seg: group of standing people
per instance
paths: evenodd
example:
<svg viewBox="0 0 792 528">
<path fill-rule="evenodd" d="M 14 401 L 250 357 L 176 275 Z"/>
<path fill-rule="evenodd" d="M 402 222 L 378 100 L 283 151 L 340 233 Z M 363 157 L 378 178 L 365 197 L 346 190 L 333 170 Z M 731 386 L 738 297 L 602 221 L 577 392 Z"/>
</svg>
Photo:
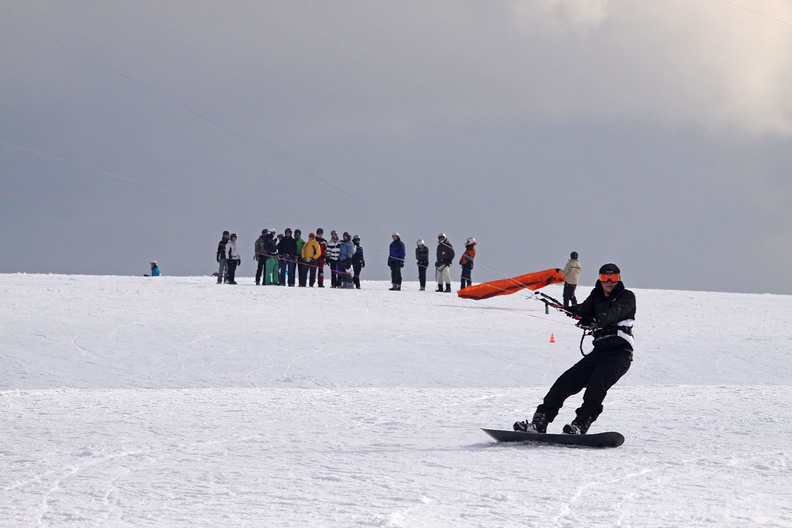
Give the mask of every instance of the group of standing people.
<svg viewBox="0 0 792 528">
<path fill-rule="evenodd" d="M 437 292 L 451 292 L 451 268 L 455 255 L 454 248 L 445 233 L 439 233 L 438 238 L 438 243 L 436 251 L 435 274 L 437 285 Z M 398 232 L 394 232 L 392 236 L 393 240 L 390 245 L 388 263 L 391 270 L 392 291 L 400 291 L 402 282 L 401 268 L 405 266 L 406 250 Z M 460 259 L 459 263 L 462 267 L 461 282 L 461 290 L 472 284 L 472 271 L 476 254 L 476 240 L 472 237 L 468 237 L 465 244 L 465 251 Z M 421 238 L 416 244 L 415 254 L 418 270 L 420 288 L 422 292 L 426 287 L 426 272 L 430 263 L 429 248 Z"/>
<path fill-rule="evenodd" d="M 352 236 L 345 231 L 340 239 L 336 230 L 332 230 L 329 241 L 323 237 L 324 232 L 322 228 L 310 233 L 307 241 L 303 239 L 301 230 L 288 228 L 280 235 L 273 229 L 263 229 L 254 246 L 254 260 L 258 263 L 255 277 L 256 285 L 269 285 L 311 287 L 324 288 L 324 269 L 327 265 L 330 269 L 332 288 L 360 288 L 360 274 L 365 265 L 364 253 L 358 235 Z M 235 280 L 236 269 L 241 263 L 237 243 L 237 234 L 224 231 L 217 249 L 217 261 L 219 265 L 217 283 L 237 284 Z"/>
<path fill-rule="evenodd" d="M 280 235 L 273 229 L 263 229 L 254 246 L 254 259 L 257 263 L 255 279 L 256 285 L 270 285 L 310 287 L 324 288 L 324 266 L 330 267 L 330 288 L 360 288 L 360 274 L 365 265 L 364 253 L 360 237 L 344 232 L 340 238 L 334 229 L 326 240 L 322 228 L 310 233 L 307 241 L 303 239 L 301 230 L 288 228 Z M 236 284 L 235 275 L 241 259 L 237 242 L 238 234 L 224 231 L 217 247 L 216 260 L 218 264 L 217 283 Z M 454 248 L 445 233 L 439 233 L 436 252 L 435 271 L 438 292 L 451 292 L 451 269 L 455 256 Z M 401 269 L 405 266 L 406 248 L 398 232 L 393 232 L 387 263 L 391 271 L 392 291 L 401 291 L 402 277 Z M 461 267 L 461 289 L 472 285 L 472 272 L 476 255 L 476 240 L 469 236 L 465 243 L 465 250 L 458 262 Z M 426 289 L 427 271 L 430 263 L 429 248 L 423 240 L 417 240 L 415 252 L 421 292 Z"/>
</svg>

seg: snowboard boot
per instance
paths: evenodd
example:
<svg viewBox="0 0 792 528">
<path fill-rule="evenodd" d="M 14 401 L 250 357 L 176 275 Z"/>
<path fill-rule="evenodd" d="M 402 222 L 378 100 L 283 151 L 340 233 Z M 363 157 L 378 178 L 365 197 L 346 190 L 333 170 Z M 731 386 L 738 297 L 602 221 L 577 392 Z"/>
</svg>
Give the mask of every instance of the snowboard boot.
<svg viewBox="0 0 792 528">
<path fill-rule="evenodd" d="M 586 434 L 592 422 L 591 418 L 575 418 L 571 423 L 564 426 L 562 431 L 567 434 Z"/>
<path fill-rule="evenodd" d="M 546 433 L 548 422 L 546 415 L 542 413 L 536 412 L 533 417 L 531 422 L 525 421 L 518 421 L 513 425 L 513 429 L 516 431 L 536 433 Z"/>
<path fill-rule="evenodd" d="M 451 291 L 451 284 L 448 284 L 448 282 L 445 286 L 445 291 L 446 293 L 450 293 Z"/>
<path fill-rule="evenodd" d="M 438 284 L 438 286 L 436 292 L 443 292 L 443 286 L 442 284 Z"/>
</svg>

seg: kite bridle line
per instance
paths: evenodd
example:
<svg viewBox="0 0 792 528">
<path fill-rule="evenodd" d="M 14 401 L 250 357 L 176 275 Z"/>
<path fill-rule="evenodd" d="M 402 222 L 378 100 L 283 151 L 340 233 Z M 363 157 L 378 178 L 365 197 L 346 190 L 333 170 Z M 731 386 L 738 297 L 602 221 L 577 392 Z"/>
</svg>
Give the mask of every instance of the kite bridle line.
<svg viewBox="0 0 792 528">
<path fill-rule="evenodd" d="M 535 299 L 545 304 L 545 308 L 546 314 L 549 314 L 549 308 L 553 308 L 578 321 L 580 320 L 580 317 L 576 315 L 570 310 L 566 308 L 556 299 L 542 292 L 535 291 L 532 295 L 529 296 L 525 299 Z M 585 337 L 593 334 L 595 327 L 584 327 L 579 325 L 579 323 L 575 325 L 582 329 L 583 332 L 581 336 L 579 347 L 582 356 L 587 356 L 583 349 L 583 345 Z"/>
</svg>

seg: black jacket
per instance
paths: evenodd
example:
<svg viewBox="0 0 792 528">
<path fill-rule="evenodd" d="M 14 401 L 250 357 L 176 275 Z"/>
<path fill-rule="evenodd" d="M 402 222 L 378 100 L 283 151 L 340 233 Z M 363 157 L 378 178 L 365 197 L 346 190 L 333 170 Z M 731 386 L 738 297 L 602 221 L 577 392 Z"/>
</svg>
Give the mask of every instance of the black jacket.
<svg viewBox="0 0 792 528">
<path fill-rule="evenodd" d="M 436 266 L 439 267 L 443 265 L 451 266 L 455 255 L 454 249 L 447 238 L 442 241 L 438 243 L 437 250 L 437 262 Z"/>
<path fill-rule="evenodd" d="M 594 346 L 600 348 L 608 348 L 615 347 L 632 349 L 632 325 L 636 312 L 636 299 L 633 292 L 625 288 L 620 281 L 609 297 L 605 296 L 601 283 L 597 281 L 596 285 L 588 297 L 574 309 L 574 313 L 581 317 L 593 317 L 597 328 L 594 333 Z"/>
<path fill-rule="evenodd" d="M 428 266 L 429 262 L 429 247 L 425 245 L 421 247 L 416 247 L 415 253 L 417 262 L 419 265 Z"/>
<path fill-rule="evenodd" d="M 217 251 L 216 258 L 218 262 L 222 259 L 227 259 L 226 248 L 228 241 L 229 243 L 229 238 L 223 237 L 218 245 Z"/>
<path fill-rule="evenodd" d="M 297 246 L 296 239 L 289 237 L 283 237 L 277 247 L 279 255 L 284 256 L 297 257 Z"/>
</svg>

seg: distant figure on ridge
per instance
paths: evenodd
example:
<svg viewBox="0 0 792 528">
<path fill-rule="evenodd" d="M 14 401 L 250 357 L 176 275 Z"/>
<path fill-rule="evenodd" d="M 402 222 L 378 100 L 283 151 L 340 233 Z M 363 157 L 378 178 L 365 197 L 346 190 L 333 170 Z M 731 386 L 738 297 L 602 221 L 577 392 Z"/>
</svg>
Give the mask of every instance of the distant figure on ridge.
<svg viewBox="0 0 792 528">
<path fill-rule="evenodd" d="M 465 244 L 466 249 L 459 262 L 462 268 L 461 277 L 461 290 L 472 285 L 472 271 L 476 254 L 476 248 L 475 250 L 476 242 L 474 237 L 468 237 Z"/>
<path fill-rule="evenodd" d="M 319 288 L 324 288 L 324 267 L 326 263 L 327 255 L 327 242 L 323 235 L 323 228 L 319 227 L 316 231 L 316 240 L 322 250 L 320 256 L 317 260 L 317 284 Z"/>
<path fill-rule="evenodd" d="M 338 287 L 343 288 L 351 288 L 353 284 L 351 275 L 349 271 L 352 265 L 352 258 L 357 248 L 352 241 L 349 232 L 344 232 L 342 236 L 342 240 L 339 247 L 338 274 Z"/>
<path fill-rule="evenodd" d="M 319 264 L 322 253 L 321 245 L 317 242 L 315 233 L 310 233 L 308 241 L 303 246 L 301 255 L 304 265 L 299 271 L 299 286 L 306 287 L 306 282 L 309 282 L 309 286 L 313 287 L 315 283 L 317 274 L 317 268 L 320 270 Z M 310 276 L 310 280 L 308 281 L 308 276 Z"/>
<path fill-rule="evenodd" d="M 424 240 L 420 239 L 417 242 L 415 253 L 418 269 L 420 291 L 424 291 L 426 284 L 426 273 L 429 263 L 429 248 L 425 245 Z"/>
<path fill-rule="evenodd" d="M 570 253 L 570 258 L 562 272 L 565 276 L 565 280 L 563 290 L 563 303 L 565 309 L 571 305 L 574 306 L 578 305 L 575 295 L 576 288 L 578 284 L 579 276 L 581 270 L 581 266 L 578 260 L 578 253 L 574 251 Z"/>
<path fill-rule="evenodd" d="M 228 242 L 227 275 L 227 284 L 236 285 L 235 277 L 236 269 L 241 263 L 241 261 L 237 243 L 237 233 L 232 233 Z"/>
<path fill-rule="evenodd" d="M 259 285 L 263 283 L 262 279 L 266 268 L 267 255 L 266 248 L 266 244 L 268 236 L 268 229 L 263 229 L 260 236 L 257 239 L 254 245 L 254 259 L 257 263 L 257 266 L 255 278 L 255 284 Z"/>
<path fill-rule="evenodd" d="M 453 247 L 450 242 L 445 233 L 438 234 L 438 244 L 436 254 L 437 259 L 435 264 L 436 270 L 436 277 L 438 285 L 436 292 L 451 292 L 451 276 L 450 267 L 453 261 L 455 254 Z M 445 284 L 445 290 L 442 288 Z"/>
<path fill-rule="evenodd" d="M 360 235 L 354 235 L 352 239 L 355 246 L 355 250 L 352 257 L 353 282 L 356 289 L 360 289 L 360 275 L 361 271 L 365 266 L 363 247 L 360 244 Z"/>
<path fill-rule="evenodd" d="M 219 267 L 217 277 L 217 284 L 221 284 L 226 281 L 227 263 L 227 254 L 226 250 L 229 239 L 229 231 L 223 231 L 221 240 L 218 245 L 217 250 L 216 259 L 219 264 Z"/>
<path fill-rule="evenodd" d="M 394 291 L 400 291 L 402 282 L 402 278 L 401 269 L 404 265 L 404 260 L 406 256 L 406 249 L 404 244 L 401 240 L 398 232 L 394 232 L 392 235 L 392 241 L 389 247 L 388 265 L 391 271 L 392 286 L 389 290 Z"/>
</svg>

